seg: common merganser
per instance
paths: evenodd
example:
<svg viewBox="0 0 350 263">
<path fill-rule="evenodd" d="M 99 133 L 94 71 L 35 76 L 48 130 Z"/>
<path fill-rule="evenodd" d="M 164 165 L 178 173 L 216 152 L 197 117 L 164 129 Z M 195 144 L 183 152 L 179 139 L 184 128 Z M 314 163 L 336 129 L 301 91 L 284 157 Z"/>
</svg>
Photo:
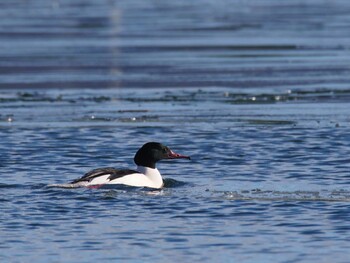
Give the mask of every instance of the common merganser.
<svg viewBox="0 0 350 263">
<path fill-rule="evenodd" d="M 105 185 L 118 184 L 130 186 L 154 188 L 158 189 L 163 187 L 163 180 L 161 175 L 156 166 L 157 162 L 164 159 L 190 159 L 190 157 L 173 152 L 171 149 L 157 142 L 148 142 L 139 149 L 135 155 L 134 161 L 137 166 L 136 170 L 124 169 L 116 169 L 111 167 L 95 169 L 87 173 L 82 177 L 71 182 L 61 187 L 82 187 L 97 188 Z"/>
</svg>

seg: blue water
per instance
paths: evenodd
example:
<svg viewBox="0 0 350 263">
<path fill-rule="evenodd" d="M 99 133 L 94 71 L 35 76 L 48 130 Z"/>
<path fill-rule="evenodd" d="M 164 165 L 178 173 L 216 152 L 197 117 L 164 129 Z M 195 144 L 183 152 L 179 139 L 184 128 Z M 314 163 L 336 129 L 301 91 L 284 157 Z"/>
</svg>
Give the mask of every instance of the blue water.
<svg viewBox="0 0 350 263">
<path fill-rule="evenodd" d="M 350 39 L 348 35 L 350 4 L 346 1 L 206 1 L 201 3 L 185 1 L 166 2 L 152 1 L 4 1 L 0 3 L 0 149 L 0 262 L 7 262 L 329 262 L 348 262 L 350 247 L 350 107 Z M 108 189 L 61 189 L 47 186 L 68 182 L 81 176 L 90 169 L 108 166 L 134 169 L 133 156 L 137 149 L 147 141 L 160 141 L 180 153 L 192 156 L 192 160 L 171 160 L 160 162 L 158 167 L 165 179 L 166 187 L 158 191 L 124 187 Z"/>
</svg>

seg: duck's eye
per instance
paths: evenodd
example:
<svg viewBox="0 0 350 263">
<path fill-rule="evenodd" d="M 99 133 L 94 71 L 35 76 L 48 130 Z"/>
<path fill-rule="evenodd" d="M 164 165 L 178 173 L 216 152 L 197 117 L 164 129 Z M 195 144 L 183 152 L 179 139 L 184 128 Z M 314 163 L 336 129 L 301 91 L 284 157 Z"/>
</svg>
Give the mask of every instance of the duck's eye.
<svg viewBox="0 0 350 263">
<path fill-rule="evenodd" d="M 164 154 L 168 153 L 169 151 L 169 149 L 167 148 L 163 148 L 162 151 Z"/>
</svg>

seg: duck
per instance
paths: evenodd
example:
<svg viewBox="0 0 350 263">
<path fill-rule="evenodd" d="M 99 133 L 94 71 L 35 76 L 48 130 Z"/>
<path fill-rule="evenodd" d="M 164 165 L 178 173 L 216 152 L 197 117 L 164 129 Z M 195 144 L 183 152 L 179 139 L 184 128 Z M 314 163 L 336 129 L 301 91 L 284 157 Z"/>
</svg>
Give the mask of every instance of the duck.
<svg viewBox="0 0 350 263">
<path fill-rule="evenodd" d="M 156 167 L 156 163 L 162 160 L 169 159 L 186 159 L 191 160 L 190 156 L 179 154 L 173 151 L 168 147 L 158 142 L 147 142 L 137 151 L 134 157 L 134 162 L 136 165 L 136 169 L 118 169 L 111 167 L 93 169 L 85 174 L 80 178 L 74 180 L 64 186 L 73 188 L 78 187 L 99 188 L 105 185 L 122 185 L 136 187 L 143 187 L 156 189 L 160 189 L 165 185 L 161 174 Z"/>
</svg>

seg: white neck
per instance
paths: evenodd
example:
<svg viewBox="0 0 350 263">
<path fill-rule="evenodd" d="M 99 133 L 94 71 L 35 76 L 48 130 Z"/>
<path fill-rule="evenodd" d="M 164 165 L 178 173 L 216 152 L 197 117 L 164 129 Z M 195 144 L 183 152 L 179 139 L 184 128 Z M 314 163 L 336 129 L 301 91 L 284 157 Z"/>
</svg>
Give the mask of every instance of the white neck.
<svg viewBox="0 0 350 263">
<path fill-rule="evenodd" d="M 159 188 L 161 188 L 163 185 L 163 180 L 161 175 L 157 168 L 152 168 L 141 166 L 137 166 L 137 171 L 138 171 L 143 174 L 151 181 L 152 187 Z"/>
</svg>

